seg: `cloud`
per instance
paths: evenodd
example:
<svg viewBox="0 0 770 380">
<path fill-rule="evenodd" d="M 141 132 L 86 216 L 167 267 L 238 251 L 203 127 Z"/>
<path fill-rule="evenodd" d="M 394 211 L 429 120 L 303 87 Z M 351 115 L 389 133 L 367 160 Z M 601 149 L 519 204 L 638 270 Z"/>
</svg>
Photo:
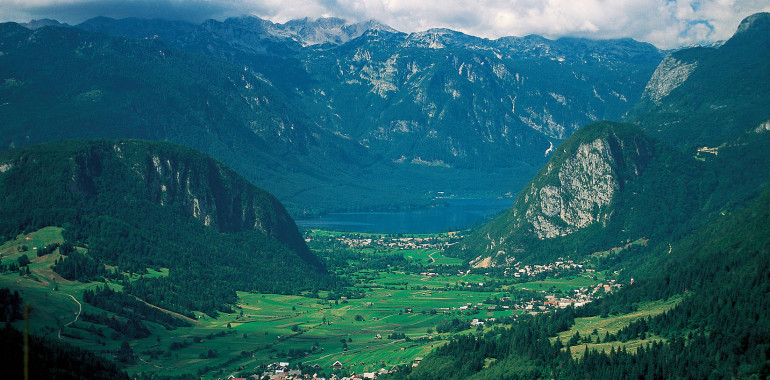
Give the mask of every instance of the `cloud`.
<svg viewBox="0 0 770 380">
<path fill-rule="evenodd" d="M 375 19 L 404 32 L 420 31 L 436 27 L 444 27 L 483 37 L 492 38 L 538 34 L 551 38 L 566 36 L 597 38 L 631 38 L 652 43 L 662 48 L 672 48 L 689 44 L 709 42 L 729 38 L 745 16 L 761 11 L 770 11 L 768 0 L 479 0 L 471 3 L 465 0 L 119 0 L 1 0 L 0 5 L 0 21 L 27 21 L 33 18 L 54 18 L 64 22 L 78 23 L 95 16 L 157 18 L 177 19 L 198 22 L 211 18 L 222 20 L 226 17 L 249 14 L 280 22 L 307 17 L 313 18 L 334 16 L 356 21 Z"/>
</svg>

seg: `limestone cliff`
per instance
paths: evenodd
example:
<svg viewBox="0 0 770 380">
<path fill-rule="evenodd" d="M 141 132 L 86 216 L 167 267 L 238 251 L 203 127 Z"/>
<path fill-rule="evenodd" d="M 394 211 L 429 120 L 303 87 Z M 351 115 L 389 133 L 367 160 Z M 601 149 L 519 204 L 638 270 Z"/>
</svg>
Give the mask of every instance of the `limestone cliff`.
<svg viewBox="0 0 770 380">
<path fill-rule="evenodd" d="M 603 228 L 612 222 L 617 212 L 616 207 L 625 188 L 644 173 L 656 153 L 655 143 L 632 125 L 607 122 L 600 122 L 584 127 L 558 147 L 552 158 L 518 196 L 513 207 L 497 219 L 475 233 L 460 245 L 461 249 L 470 252 L 483 253 L 479 258 L 493 256 L 493 263 L 502 263 L 513 260 L 518 253 L 525 251 L 528 241 L 544 241 L 566 236 L 591 227 Z"/>
</svg>

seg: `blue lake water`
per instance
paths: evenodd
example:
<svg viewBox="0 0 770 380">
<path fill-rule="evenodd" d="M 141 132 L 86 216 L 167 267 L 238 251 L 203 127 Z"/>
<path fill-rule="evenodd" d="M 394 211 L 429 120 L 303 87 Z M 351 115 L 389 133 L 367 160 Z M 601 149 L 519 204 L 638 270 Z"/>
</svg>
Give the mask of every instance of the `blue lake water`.
<svg viewBox="0 0 770 380">
<path fill-rule="evenodd" d="M 315 228 L 339 231 L 389 233 L 433 233 L 460 230 L 489 220 L 500 212 L 513 206 L 514 198 L 494 198 L 492 199 L 446 199 L 446 206 L 393 212 L 367 212 L 331 213 L 317 218 L 296 220 L 297 226 L 305 228 Z"/>
</svg>

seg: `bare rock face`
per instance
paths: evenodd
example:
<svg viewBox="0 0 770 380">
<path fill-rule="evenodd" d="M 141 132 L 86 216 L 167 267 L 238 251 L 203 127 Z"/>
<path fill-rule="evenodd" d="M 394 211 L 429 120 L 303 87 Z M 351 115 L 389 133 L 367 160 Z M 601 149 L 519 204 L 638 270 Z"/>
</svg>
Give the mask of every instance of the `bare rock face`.
<svg viewBox="0 0 770 380">
<path fill-rule="evenodd" d="M 617 227 L 614 223 L 623 223 L 623 212 L 617 211 L 629 194 L 628 188 L 643 175 L 656 155 L 656 144 L 637 128 L 629 124 L 606 122 L 596 122 L 581 129 L 554 150 L 553 157 L 521 192 L 510 210 L 474 233 L 457 246 L 460 251 L 474 254 L 472 264 L 481 265 L 483 260 L 491 257 L 490 265 L 507 265 L 517 257 L 527 255 L 535 245 L 545 245 L 554 240 L 595 228 Z"/>
<path fill-rule="evenodd" d="M 649 99 L 656 104 L 660 104 L 661 100 L 686 81 L 689 76 L 697 67 L 697 62 L 684 62 L 670 55 L 661 62 L 654 72 L 643 93 L 642 99 Z"/>
<path fill-rule="evenodd" d="M 607 210 L 615 193 L 619 188 L 619 181 L 613 170 L 615 163 L 608 140 L 597 139 L 589 143 L 580 144 L 574 156 L 564 161 L 558 172 L 558 185 L 545 185 L 538 189 L 532 185 L 527 196 L 532 198 L 525 214 L 526 220 L 532 224 L 533 230 L 540 239 L 544 239 L 566 235 L 597 222 L 607 221 L 611 213 Z"/>
</svg>

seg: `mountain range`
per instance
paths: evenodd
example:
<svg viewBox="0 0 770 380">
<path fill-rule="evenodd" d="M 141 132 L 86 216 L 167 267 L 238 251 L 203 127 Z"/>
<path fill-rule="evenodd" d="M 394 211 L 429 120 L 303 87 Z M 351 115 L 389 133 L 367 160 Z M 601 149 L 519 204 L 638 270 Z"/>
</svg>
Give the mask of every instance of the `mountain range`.
<svg viewBox="0 0 770 380">
<path fill-rule="evenodd" d="M 651 45 L 629 40 L 596 41 L 566 38 L 554 41 L 537 36 L 488 40 L 444 29 L 405 34 L 373 21 L 349 25 L 340 19 L 296 20 L 280 25 L 251 16 L 194 24 L 176 21 L 94 18 L 72 28 L 49 21 L 26 24 L 30 30 L 11 24 L 3 25 L 1 66 L 5 77 L 1 94 L 3 119 L 14 121 L 5 125 L 3 147 L 20 146 L 60 138 L 125 137 L 177 142 L 207 152 L 278 196 L 295 216 L 338 210 L 377 209 L 427 204 L 439 191 L 457 196 L 502 196 L 517 192 L 547 159 L 554 147 L 582 125 L 600 119 L 618 119 L 636 103 L 664 53 Z"/>
</svg>

